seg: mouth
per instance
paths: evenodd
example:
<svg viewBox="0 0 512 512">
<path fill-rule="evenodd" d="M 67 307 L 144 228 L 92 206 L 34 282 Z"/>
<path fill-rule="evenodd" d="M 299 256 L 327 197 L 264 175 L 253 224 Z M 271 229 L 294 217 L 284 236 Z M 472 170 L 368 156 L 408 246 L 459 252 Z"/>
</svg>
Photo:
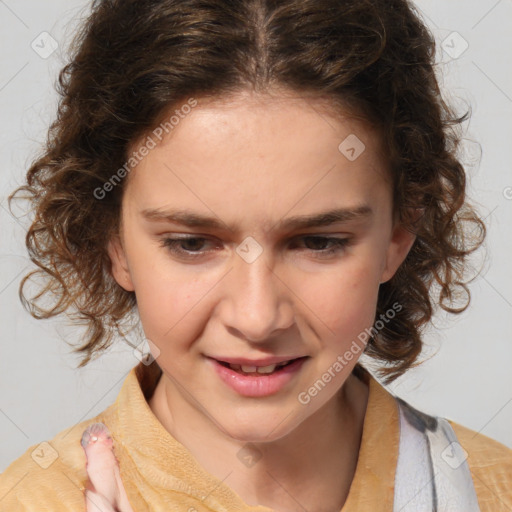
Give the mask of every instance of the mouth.
<svg viewBox="0 0 512 512">
<path fill-rule="evenodd" d="M 236 372 L 242 375 L 254 376 L 278 373 L 290 365 L 300 360 L 306 359 L 308 357 L 306 356 L 289 359 L 281 362 L 264 365 L 248 364 L 238 364 L 220 360 L 216 360 L 219 364 Z"/>
<path fill-rule="evenodd" d="M 215 373 L 224 384 L 241 396 L 256 398 L 261 398 L 273 395 L 293 385 L 293 381 L 297 379 L 310 356 L 294 357 L 280 356 L 282 357 L 273 356 L 260 359 L 232 358 L 225 357 L 217 358 L 208 357 Z"/>
</svg>

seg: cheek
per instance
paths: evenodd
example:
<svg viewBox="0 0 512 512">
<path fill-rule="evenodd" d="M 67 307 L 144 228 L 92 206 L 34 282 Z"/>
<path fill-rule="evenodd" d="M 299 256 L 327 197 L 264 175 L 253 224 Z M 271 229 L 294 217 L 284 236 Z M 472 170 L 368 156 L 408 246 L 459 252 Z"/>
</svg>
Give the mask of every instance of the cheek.
<svg viewBox="0 0 512 512">
<path fill-rule="evenodd" d="M 188 350 L 192 340 L 196 339 L 200 334 L 209 313 L 206 309 L 207 305 L 206 297 L 218 280 L 218 276 L 208 276 L 202 275 L 200 279 L 194 273 L 188 272 L 178 265 L 172 265 L 167 264 L 139 267 L 136 279 L 136 292 L 138 312 L 144 329 L 145 335 L 159 347 L 163 356 L 171 349 L 174 355 Z"/>
<path fill-rule="evenodd" d="M 354 259 L 350 264 L 340 266 L 339 271 L 326 273 L 325 278 L 321 279 L 312 279 L 304 285 L 300 296 L 308 299 L 303 301 L 310 312 L 306 313 L 310 318 L 313 314 L 321 332 L 326 334 L 328 340 L 334 335 L 337 340 L 341 339 L 349 343 L 362 331 L 373 324 L 377 303 L 379 284 L 379 271 L 378 264 L 375 260 L 363 258 Z"/>
</svg>

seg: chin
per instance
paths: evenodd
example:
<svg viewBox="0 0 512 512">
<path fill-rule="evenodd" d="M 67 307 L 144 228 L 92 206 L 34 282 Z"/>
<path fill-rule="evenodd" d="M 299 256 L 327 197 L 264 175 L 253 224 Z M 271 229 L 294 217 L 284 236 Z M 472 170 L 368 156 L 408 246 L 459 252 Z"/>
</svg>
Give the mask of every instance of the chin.
<svg viewBox="0 0 512 512">
<path fill-rule="evenodd" d="M 233 439 L 247 443 L 267 443 L 276 441 L 286 436 L 299 426 L 300 421 L 287 413 L 283 413 L 273 416 L 266 412 L 263 419 L 261 412 L 255 412 L 253 415 L 245 413 L 243 418 L 234 414 L 227 423 L 225 417 L 218 419 L 218 424 L 226 435 Z"/>
<path fill-rule="evenodd" d="M 233 425 L 231 429 L 226 429 L 225 432 L 231 438 L 244 443 L 267 443 L 275 441 L 285 436 L 288 432 L 281 432 L 272 431 L 273 427 L 269 425 L 267 429 L 264 424 L 256 427 L 253 425 L 248 425 L 245 427 L 238 425 Z"/>
</svg>

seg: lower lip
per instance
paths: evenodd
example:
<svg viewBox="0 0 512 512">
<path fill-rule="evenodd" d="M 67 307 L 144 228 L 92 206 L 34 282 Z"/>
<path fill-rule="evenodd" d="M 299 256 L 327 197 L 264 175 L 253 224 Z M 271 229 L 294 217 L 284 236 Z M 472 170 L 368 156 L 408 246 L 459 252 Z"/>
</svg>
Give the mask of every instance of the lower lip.
<svg viewBox="0 0 512 512">
<path fill-rule="evenodd" d="M 244 375 L 224 366 L 214 359 L 210 359 L 217 373 L 223 381 L 232 389 L 242 396 L 253 397 L 262 397 L 272 395 L 278 392 L 286 386 L 293 378 L 298 373 L 307 357 L 303 357 L 296 360 L 278 371 L 271 374 L 262 374 L 258 376 Z"/>
</svg>

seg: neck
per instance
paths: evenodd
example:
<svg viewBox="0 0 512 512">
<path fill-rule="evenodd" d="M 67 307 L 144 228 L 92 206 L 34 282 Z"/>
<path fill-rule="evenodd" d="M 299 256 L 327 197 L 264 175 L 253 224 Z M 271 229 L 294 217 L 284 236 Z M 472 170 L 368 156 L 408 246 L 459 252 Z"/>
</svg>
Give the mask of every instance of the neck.
<svg viewBox="0 0 512 512">
<path fill-rule="evenodd" d="M 292 432 L 272 442 L 260 443 L 247 443 L 225 436 L 212 424 L 193 411 L 188 415 L 172 415 L 171 411 L 184 409 L 175 408 L 175 400 L 167 378 L 163 373 L 148 404 L 155 415 L 172 436 L 187 448 L 206 471 L 223 481 L 249 505 L 262 505 L 284 512 L 311 510 L 326 512 L 339 512 L 346 500 L 356 468 L 368 395 L 368 384 L 351 374 L 337 394 L 321 408 L 301 423 Z M 248 464 L 239 464 L 241 455 Z"/>
</svg>

